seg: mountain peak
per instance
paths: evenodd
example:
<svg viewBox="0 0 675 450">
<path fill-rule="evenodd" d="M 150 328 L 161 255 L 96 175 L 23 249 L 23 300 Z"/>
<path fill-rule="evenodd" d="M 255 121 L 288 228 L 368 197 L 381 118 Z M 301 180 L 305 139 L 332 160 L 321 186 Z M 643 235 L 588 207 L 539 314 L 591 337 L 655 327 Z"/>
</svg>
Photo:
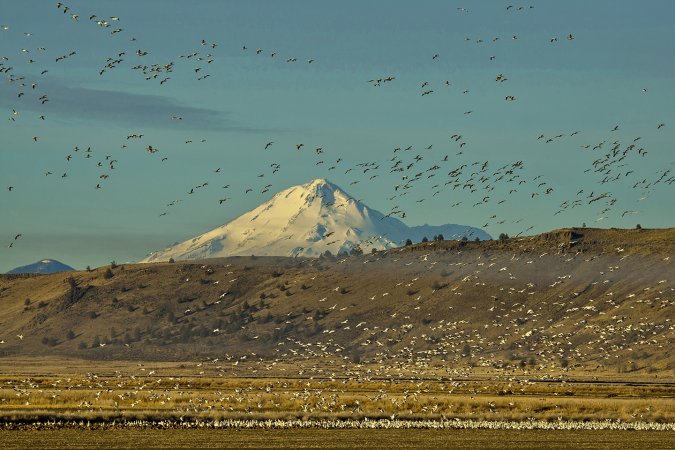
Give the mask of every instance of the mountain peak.
<svg viewBox="0 0 675 450">
<path fill-rule="evenodd" d="M 305 184 L 305 186 L 320 186 L 327 185 L 333 187 L 337 187 L 331 183 L 326 179 L 322 178 L 316 178 L 309 182 L 310 183 Z"/>
<path fill-rule="evenodd" d="M 75 269 L 56 260 L 50 259 L 44 259 L 34 263 L 24 266 L 18 267 L 6 273 L 9 274 L 36 273 L 40 273 L 44 274 L 71 271 L 75 270 Z"/>
<path fill-rule="evenodd" d="M 334 192 L 340 192 L 345 197 L 349 198 L 349 195 L 344 192 L 340 187 L 334 184 L 328 180 L 323 178 L 318 178 L 302 185 L 289 188 L 289 189 L 300 188 L 313 192 L 321 194 L 326 194 Z"/>
<path fill-rule="evenodd" d="M 250 255 L 271 256 L 318 256 L 327 251 L 336 254 L 360 246 L 365 250 L 373 248 L 380 250 L 400 246 L 409 238 L 417 241 L 441 233 L 447 239 L 459 239 L 464 236 L 471 238 L 491 239 L 489 235 L 480 229 L 459 225 L 409 227 L 399 220 L 368 207 L 355 199 L 336 185 L 323 178 L 316 178 L 307 183 L 287 188 L 252 210 L 225 224 L 199 236 L 150 255 L 141 262 L 194 259 L 217 257 Z"/>
</svg>

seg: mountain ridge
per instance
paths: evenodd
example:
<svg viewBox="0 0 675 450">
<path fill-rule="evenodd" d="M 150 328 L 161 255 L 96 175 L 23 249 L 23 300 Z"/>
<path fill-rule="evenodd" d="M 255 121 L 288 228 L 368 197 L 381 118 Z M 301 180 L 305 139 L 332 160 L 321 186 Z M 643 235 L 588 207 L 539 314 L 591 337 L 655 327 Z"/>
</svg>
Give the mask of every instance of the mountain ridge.
<svg viewBox="0 0 675 450">
<path fill-rule="evenodd" d="M 72 267 L 64 264 L 59 261 L 51 259 L 43 259 L 34 263 L 23 266 L 17 267 L 7 272 L 7 274 L 15 274 L 38 273 L 45 274 L 72 271 L 76 270 Z"/>
</svg>

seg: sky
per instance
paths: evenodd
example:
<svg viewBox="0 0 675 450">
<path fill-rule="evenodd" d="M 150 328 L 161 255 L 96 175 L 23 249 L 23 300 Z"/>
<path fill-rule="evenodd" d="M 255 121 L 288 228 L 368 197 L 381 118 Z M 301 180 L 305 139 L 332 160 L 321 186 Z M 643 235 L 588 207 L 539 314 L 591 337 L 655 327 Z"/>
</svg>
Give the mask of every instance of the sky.
<svg viewBox="0 0 675 450">
<path fill-rule="evenodd" d="M 408 225 L 457 223 L 481 227 L 493 236 L 533 234 L 570 226 L 623 227 L 670 227 L 675 225 L 675 86 L 674 2 L 613 0 L 511 3 L 504 1 L 177 1 L 68 1 L 58 8 L 55 1 L 3 2 L 0 22 L 0 273 L 48 257 L 78 268 L 139 260 L 150 252 L 197 235 L 236 218 L 287 187 L 325 177 L 370 207 L 383 212 L 403 211 Z M 461 167 L 456 187 L 448 173 Z"/>
</svg>

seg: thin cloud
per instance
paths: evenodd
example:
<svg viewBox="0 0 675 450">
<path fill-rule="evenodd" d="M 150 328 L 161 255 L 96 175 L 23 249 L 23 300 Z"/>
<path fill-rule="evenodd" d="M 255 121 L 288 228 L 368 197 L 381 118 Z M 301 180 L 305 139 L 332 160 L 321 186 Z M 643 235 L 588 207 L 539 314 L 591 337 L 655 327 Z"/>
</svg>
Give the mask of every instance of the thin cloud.
<svg viewBox="0 0 675 450">
<path fill-rule="evenodd" d="M 140 126 L 158 128 L 173 128 L 180 126 L 189 129 L 250 132 L 265 131 L 255 129 L 237 124 L 227 117 L 230 113 L 206 108 L 187 106 L 174 99 L 165 96 L 69 86 L 55 81 L 42 82 L 39 91 L 23 90 L 26 95 L 17 100 L 17 93 L 9 89 L 0 89 L 0 103 L 13 108 L 33 111 L 65 117 L 113 123 L 124 126 Z M 44 104 L 38 98 L 43 95 L 47 95 L 49 101 Z"/>
</svg>

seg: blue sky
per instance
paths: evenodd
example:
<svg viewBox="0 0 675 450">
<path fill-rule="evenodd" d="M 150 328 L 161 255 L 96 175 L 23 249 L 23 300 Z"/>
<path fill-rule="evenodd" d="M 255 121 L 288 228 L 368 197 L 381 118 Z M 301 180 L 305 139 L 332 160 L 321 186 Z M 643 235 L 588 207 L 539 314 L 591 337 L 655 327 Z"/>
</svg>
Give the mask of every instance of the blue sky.
<svg viewBox="0 0 675 450">
<path fill-rule="evenodd" d="M 200 233 L 233 219 L 286 187 L 324 176 L 379 211 L 404 210 L 409 225 L 455 223 L 483 226 L 491 235 L 541 232 L 566 226 L 673 227 L 674 184 L 665 183 L 675 172 L 675 63 L 674 3 L 669 1 L 582 1 L 513 3 L 497 1 L 355 1 L 333 2 L 289 1 L 65 1 L 70 10 L 65 15 L 52 1 L 3 2 L 0 23 L 0 62 L 11 71 L 0 73 L 0 272 L 49 256 L 79 268 L 139 259 L 149 252 Z M 612 165 L 611 176 L 587 170 L 616 145 L 620 152 L 635 143 L 625 159 Z M 487 171 L 475 175 L 476 192 L 444 185 L 450 171 L 463 165 L 463 182 L 487 161 Z M 504 179 L 478 180 L 520 160 L 518 192 Z M 172 63 L 173 71 L 149 80 L 133 66 Z M 405 172 L 389 172 L 397 156 L 405 167 L 418 155 L 424 159 Z M 393 187 L 423 172 L 402 197 Z M 124 60 L 100 75 L 108 58 Z M 377 87 L 367 81 L 389 76 L 396 78 Z M 610 196 L 588 205 L 589 194 Z M 584 200 L 558 214 L 560 204 Z M 463 148 L 449 136 L 462 134 Z M 126 139 L 128 134 L 144 134 L 142 139 Z M 108 20 L 109 27 L 95 25 L 97 20 Z M 146 150 L 148 144 L 160 151 L 151 155 Z M 508 80 L 494 81 L 499 73 Z"/>
</svg>

